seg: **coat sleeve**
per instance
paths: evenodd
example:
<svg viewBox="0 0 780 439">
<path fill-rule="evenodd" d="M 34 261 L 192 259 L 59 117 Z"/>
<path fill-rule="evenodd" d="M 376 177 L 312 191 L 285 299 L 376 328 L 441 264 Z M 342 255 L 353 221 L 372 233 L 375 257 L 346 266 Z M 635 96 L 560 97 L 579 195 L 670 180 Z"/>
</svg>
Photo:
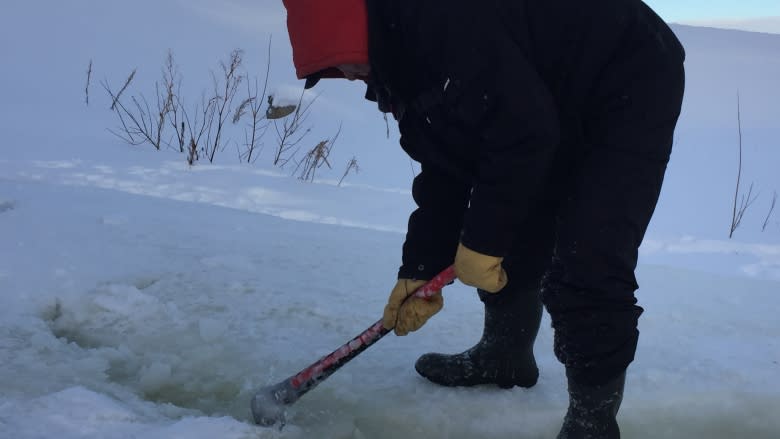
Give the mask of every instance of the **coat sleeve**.
<svg viewBox="0 0 780 439">
<path fill-rule="evenodd" d="M 423 163 L 421 172 L 414 180 L 412 194 L 418 207 L 410 216 L 403 250 L 402 265 L 398 273 L 399 278 L 428 280 L 453 263 L 463 222 L 464 213 L 468 202 L 470 187 L 467 183 L 428 163 Z"/>
<path fill-rule="evenodd" d="M 481 54 L 452 65 L 443 84 L 434 86 L 433 91 L 416 99 L 402 124 L 414 140 L 403 149 L 423 163 L 423 171 L 414 182 L 413 193 L 419 208 L 410 217 L 401 276 L 412 278 L 429 278 L 452 262 L 458 241 L 475 251 L 492 256 L 506 256 L 513 243 L 518 228 L 541 192 L 559 143 L 559 124 L 555 102 L 545 83 L 519 50 L 496 52 L 504 55 L 493 59 Z"/>
<path fill-rule="evenodd" d="M 482 128 L 479 143 L 472 146 L 474 153 L 473 189 L 470 200 L 470 206 L 465 216 L 461 240 L 465 246 L 481 253 L 496 256 L 505 256 L 513 242 L 516 231 L 523 218 L 528 215 L 534 201 L 544 189 L 543 185 L 560 142 L 559 122 L 555 103 L 545 84 L 534 69 L 522 54 L 515 54 L 511 60 L 496 63 L 493 80 L 487 83 L 499 85 L 480 90 L 490 102 L 487 112 L 481 124 Z"/>
<path fill-rule="evenodd" d="M 469 207 L 463 213 L 460 241 L 474 251 L 493 256 L 505 257 L 513 242 L 518 228 L 540 194 L 558 147 L 560 134 L 556 105 L 546 85 L 522 54 L 516 51 L 501 59 L 480 59 L 482 55 L 471 60 L 481 67 L 475 70 L 474 64 L 452 66 L 443 85 L 436 85 L 431 92 L 415 100 L 414 111 L 407 112 L 407 117 L 423 121 L 418 123 L 424 156 L 441 169 L 457 169 L 460 179 L 466 181 L 466 200 L 457 200 Z M 426 192 L 445 188 L 429 183 L 423 175 L 418 191 Z M 410 226 L 427 225 L 433 228 L 437 224 L 424 222 L 410 222 Z"/>
<path fill-rule="evenodd" d="M 560 137 L 560 123 L 555 99 L 531 60 L 534 53 L 516 28 L 509 29 L 499 11 L 491 7 L 473 8 L 469 2 L 453 2 L 445 8 L 436 7 L 440 2 L 410 2 L 402 8 L 403 49 L 403 63 L 408 82 L 416 87 L 398 87 L 410 95 L 405 113 L 407 131 L 414 136 L 413 148 L 405 148 L 413 157 L 428 165 L 415 183 L 414 192 L 419 208 L 410 218 L 401 275 L 429 276 L 452 261 L 458 240 L 475 251 L 494 256 L 506 256 L 515 238 L 518 228 L 540 194 L 557 150 Z"/>
<path fill-rule="evenodd" d="M 524 47 L 496 22 L 494 26 L 488 26 L 478 35 L 469 35 L 460 41 L 461 56 L 447 55 L 450 62 L 445 73 L 453 84 L 452 93 L 458 95 L 449 99 L 456 107 L 449 112 L 454 115 L 454 123 L 471 127 L 477 138 L 469 147 L 472 160 L 472 190 L 469 208 L 465 215 L 461 239 L 464 245 L 478 252 L 494 256 L 506 256 L 513 242 L 518 227 L 541 192 L 560 142 L 560 124 L 556 100 L 529 57 L 529 50 Z M 491 23 L 489 16 L 482 24 Z"/>
</svg>

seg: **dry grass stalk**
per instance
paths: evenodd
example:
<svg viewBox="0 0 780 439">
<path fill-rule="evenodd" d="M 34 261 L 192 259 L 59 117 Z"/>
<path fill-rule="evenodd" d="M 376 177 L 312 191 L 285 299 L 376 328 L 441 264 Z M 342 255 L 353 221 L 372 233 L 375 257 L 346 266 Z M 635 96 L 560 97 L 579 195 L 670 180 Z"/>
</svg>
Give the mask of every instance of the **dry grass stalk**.
<svg viewBox="0 0 780 439">
<path fill-rule="evenodd" d="M 734 199 L 733 203 L 732 220 L 730 228 L 729 238 L 732 238 L 735 231 L 740 225 L 745 213 L 752 203 L 757 199 L 758 195 L 751 197 L 754 185 L 751 183 L 748 193 L 740 195 L 740 188 L 742 173 L 743 144 L 742 139 L 741 114 L 740 98 L 738 93 L 737 98 L 737 111 L 738 133 L 738 172 Z"/>
<path fill-rule="evenodd" d="M 776 190 L 775 192 L 774 190 L 772 201 L 770 207 L 770 208 L 764 221 L 762 227 L 762 231 L 763 233 L 766 229 L 772 214 L 775 208 L 778 195 Z"/>
<path fill-rule="evenodd" d="M 357 158 L 353 156 L 351 160 L 349 161 L 346 169 L 338 183 L 339 188 L 340 187 L 342 183 L 347 176 L 350 172 L 350 171 L 354 171 L 354 173 L 359 173 L 359 168 L 358 163 L 356 159 Z"/>
<path fill-rule="evenodd" d="M 90 60 L 88 65 L 86 82 L 85 91 L 85 103 L 88 107 L 89 105 L 89 93 L 93 68 L 93 62 L 94 61 Z"/>
</svg>

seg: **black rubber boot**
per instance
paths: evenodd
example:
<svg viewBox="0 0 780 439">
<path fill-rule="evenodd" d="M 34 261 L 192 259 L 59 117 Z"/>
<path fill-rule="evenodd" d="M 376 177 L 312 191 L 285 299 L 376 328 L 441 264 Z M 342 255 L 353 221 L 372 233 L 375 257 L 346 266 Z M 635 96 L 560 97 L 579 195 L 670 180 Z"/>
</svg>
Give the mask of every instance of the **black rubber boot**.
<svg viewBox="0 0 780 439">
<path fill-rule="evenodd" d="M 558 439 L 620 439 L 620 432 L 616 418 L 622 400 L 626 375 L 625 372 L 608 382 L 598 386 L 583 385 L 573 382 L 570 377 L 568 383 L 570 402 Z"/>
<path fill-rule="evenodd" d="M 539 374 L 533 351 L 534 342 L 538 332 L 542 314 L 542 306 L 539 296 L 538 288 L 526 288 L 515 290 L 505 290 L 495 295 L 479 290 L 480 298 L 485 306 L 484 328 L 482 338 L 474 347 L 460 354 L 450 355 L 431 353 L 423 355 L 417 360 L 415 367 L 418 373 L 432 382 L 445 386 L 471 386 L 485 384 L 495 384 L 503 388 L 510 388 L 514 386 L 530 387 L 536 384 Z"/>
</svg>

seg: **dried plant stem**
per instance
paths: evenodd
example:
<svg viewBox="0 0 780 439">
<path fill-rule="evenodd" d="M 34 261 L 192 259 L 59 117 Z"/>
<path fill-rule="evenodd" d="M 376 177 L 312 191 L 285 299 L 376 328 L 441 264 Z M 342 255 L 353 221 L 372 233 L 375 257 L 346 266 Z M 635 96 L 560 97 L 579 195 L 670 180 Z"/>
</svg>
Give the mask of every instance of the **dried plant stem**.
<svg viewBox="0 0 780 439">
<path fill-rule="evenodd" d="M 738 171 L 732 214 L 732 220 L 730 229 L 729 238 L 732 238 L 735 231 L 740 225 L 746 211 L 756 199 L 757 195 L 752 197 L 753 183 L 751 183 L 748 193 L 740 197 L 740 187 L 742 174 L 743 150 L 741 118 L 741 110 L 739 94 L 737 96 L 737 111 L 738 133 Z"/>
<path fill-rule="evenodd" d="M 112 95 L 113 99 L 112 104 L 110 108 L 112 111 L 115 110 L 117 104 L 122 95 L 129 86 L 133 80 L 136 74 L 137 70 L 138 69 L 134 69 L 128 77 L 125 82 L 123 86 L 116 95 Z"/>
<path fill-rule="evenodd" d="M 766 229 L 772 214 L 775 208 L 777 199 L 778 196 L 776 190 L 773 194 L 773 196 L 770 208 L 764 221 L 762 227 L 762 231 L 763 233 Z"/>
<path fill-rule="evenodd" d="M 85 90 L 85 103 L 88 107 L 89 105 L 89 93 L 91 82 L 93 67 L 93 62 L 94 61 L 90 60 L 88 65 L 86 81 Z"/>
<path fill-rule="evenodd" d="M 221 89 L 217 78 L 213 77 L 215 93 L 216 109 L 216 124 L 213 142 L 210 146 L 209 161 L 213 162 L 216 152 L 223 149 L 222 142 L 224 127 L 231 112 L 231 106 L 243 77 L 237 72 L 242 63 L 242 52 L 239 50 L 234 50 L 230 56 L 229 62 L 221 64 L 224 82 Z"/>
<path fill-rule="evenodd" d="M 316 171 L 324 165 L 330 168 L 332 168 L 328 159 L 333 147 L 341 132 L 341 126 L 336 133 L 331 139 L 323 140 L 316 145 L 307 153 L 302 161 L 298 163 L 293 173 L 297 173 L 300 169 L 299 179 L 305 181 L 313 182 L 314 180 Z"/>
<path fill-rule="evenodd" d="M 351 160 L 349 161 L 346 169 L 338 183 L 339 188 L 340 187 L 342 183 L 349 173 L 350 171 L 354 171 L 355 173 L 359 173 L 359 168 L 358 163 L 356 157 L 353 156 Z"/>
</svg>

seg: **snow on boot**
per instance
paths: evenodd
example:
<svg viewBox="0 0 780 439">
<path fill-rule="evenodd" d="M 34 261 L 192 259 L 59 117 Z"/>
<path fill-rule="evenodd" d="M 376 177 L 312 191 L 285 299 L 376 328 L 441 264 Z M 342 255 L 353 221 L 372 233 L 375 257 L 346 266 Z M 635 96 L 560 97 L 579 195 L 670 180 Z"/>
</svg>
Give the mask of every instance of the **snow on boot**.
<svg viewBox="0 0 780 439">
<path fill-rule="evenodd" d="M 622 400 L 626 375 L 624 371 L 620 376 L 602 385 L 596 386 L 589 386 L 575 383 L 570 379 L 568 380 L 570 403 L 558 439 L 620 439 L 620 432 L 616 418 Z"/>
<path fill-rule="evenodd" d="M 515 290 L 505 290 L 495 294 L 479 291 L 479 295 L 485 306 L 484 330 L 481 340 L 469 350 L 455 355 L 448 355 L 432 353 L 423 355 L 417 360 L 415 367 L 418 373 L 432 382 L 446 386 L 471 386 L 483 384 L 495 384 L 503 388 L 510 388 L 514 386 L 530 387 L 536 384 L 539 374 L 533 351 L 533 347 L 542 316 L 542 307 L 537 288 L 526 288 Z"/>
</svg>

